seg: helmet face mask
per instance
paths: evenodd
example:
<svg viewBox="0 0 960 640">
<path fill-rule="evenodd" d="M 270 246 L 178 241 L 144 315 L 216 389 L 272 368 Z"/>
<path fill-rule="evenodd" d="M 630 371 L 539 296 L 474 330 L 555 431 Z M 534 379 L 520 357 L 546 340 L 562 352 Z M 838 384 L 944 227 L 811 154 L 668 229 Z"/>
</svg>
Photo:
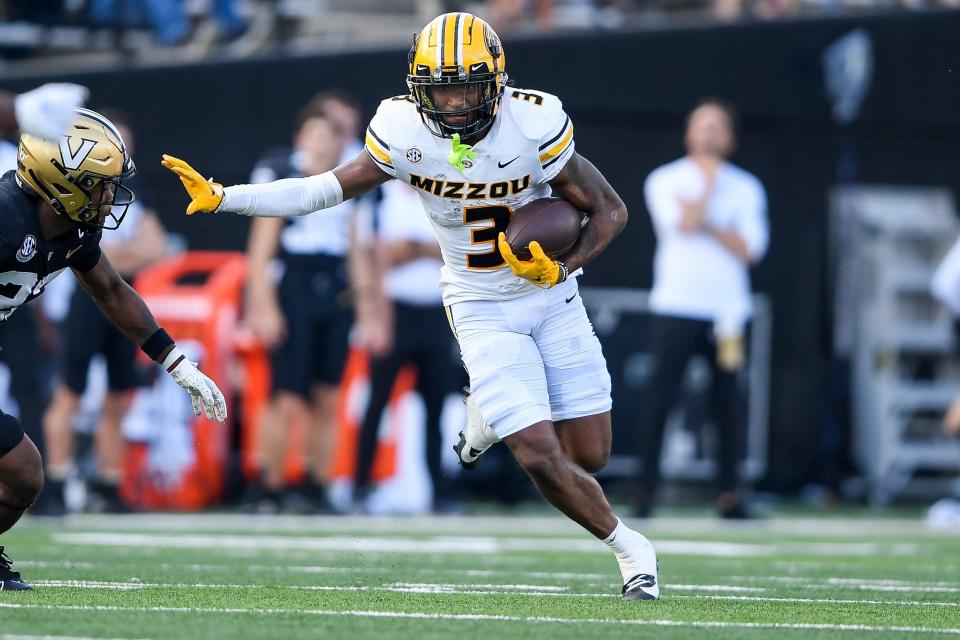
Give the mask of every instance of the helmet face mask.
<svg viewBox="0 0 960 640">
<path fill-rule="evenodd" d="M 407 79 L 408 87 L 426 128 L 437 137 L 451 138 L 455 133 L 465 138 L 481 135 L 492 125 L 507 81 L 507 75 L 504 69 L 505 60 L 499 39 L 493 29 L 482 20 L 466 13 L 451 13 L 437 17 L 416 36 L 408 57 L 410 67 Z"/>
<path fill-rule="evenodd" d="M 97 230 L 116 230 L 122 222 L 130 206 L 135 200 L 135 195 L 131 189 L 122 183 L 124 179 L 128 179 L 135 175 L 136 170 L 131 159 L 128 169 L 120 176 L 113 178 L 101 178 L 90 175 L 82 176 L 78 181 L 78 186 L 88 194 L 89 201 L 73 216 L 67 216 L 81 227 Z"/>
<path fill-rule="evenodd" d="M 458 81 L 445 82 L 446 77 L 441 77 L 440 81 L 435 81 L 431 78 L 425 82 L 418 79 L 410 81 L 411 91 L 419 107 L 421 115 L 425 117 L 425 124 L 432 133 L 441 137 L 449 137 L 458 132 L 463 139 L 485 131 L 492 123 L 495 112 L 495 108 L 500 96 L 496 93 L 495 80 L 490 74 L 482 74 L 491 77 L 475 79 L 466 82 Z"/>
<path fill-rule="evenodd" d="M 98 231 L 102 229 L 117 229 L 136 196 L 123 182 L 135 174 L 135 167 L 117 128 L 101 114 L 85 109 L 77 109 L 71 127 L 60 140 L 50 140 L 24 134 L 20 138 L 16 179 L 21 188 L 43 199 L 55 212 L 80 228 Z"/>
</svg>

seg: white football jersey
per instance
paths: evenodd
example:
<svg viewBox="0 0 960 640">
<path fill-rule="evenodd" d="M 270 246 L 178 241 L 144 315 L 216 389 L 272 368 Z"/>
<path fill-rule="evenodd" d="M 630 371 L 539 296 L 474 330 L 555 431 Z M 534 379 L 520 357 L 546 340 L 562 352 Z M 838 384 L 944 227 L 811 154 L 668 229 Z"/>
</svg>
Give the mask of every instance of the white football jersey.
<svg viewBox="0 0 960 640">
<path fill-rule="evenodd" d="M 548 182 L 556 176 L 574 153 L 573 126 L 557 97 L 546 93 L 507 87 L 489 132 L 472 149 L 477 157 L 464 160 L 463 171 L 449 162 L 452 140 L 433 136 L 423 124 L 412 99 L 406 95 L 383 100 L 367 130 L 364 148 L 386 173 L 411 185 L 419 195 L 439 241 L 444 259 L 440 283 L 445 305 L 468 300 L 501 300 L 519 297 L 537 290 L 535 285 L 514 275 L 501 256 L 496 243 L 499 232 L 505 231 L 513 210 L 532 200 L 550 196 L 552 192 Z"/>
</svg>

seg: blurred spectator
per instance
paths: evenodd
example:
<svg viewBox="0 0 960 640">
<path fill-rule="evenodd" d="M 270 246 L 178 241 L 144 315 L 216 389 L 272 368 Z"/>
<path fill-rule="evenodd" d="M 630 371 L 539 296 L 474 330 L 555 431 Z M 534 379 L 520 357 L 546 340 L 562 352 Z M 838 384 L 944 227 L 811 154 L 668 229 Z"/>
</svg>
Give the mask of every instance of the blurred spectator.
<svg viewBox="0 0 960 640">
<path fill-rule="evenodd" d="M 184 43 L 190 37 L 192 30 L 180 0 L 90 0 L 88 18 L 93 25 L 127 28 L 141 24 L 150 24 L 158 43 L 165 46 L 172 46 Z"/>
<path fill-rule="evenodd" d="M 555 28 L 614 28 L 621 25 L 624 19 L 624 0 L 487 0 L 486 5 L 478 11 L 486 17 L 497 32 L 507 32 L 521 24 L 528 15 L 533 18 L 536 27 L 542 30 L 551 30 Z M 477 11 L 471 4 L 468 8 Z"/>
<path fill-rule="evenodd" d="M 141 25 L 150 25 L 158 43 L 164 46 L 173 46 L 186 43 L 194 33 L 193 23 L 185 10 L 183 0 L 90 0 L 88 19 L 93 25 L 126 28 Z M 247 22 L 237 13 L 235 0 L 211 0 L 212 8 L 210 12 L 219 29 L 219 40 L 224 41 L 234 40 L 247 30 Z M 199 20 L 204 16 L 200 13 Z"/>
<path fill-rule="evenodd" d="M 382 187 L 383 196 L 365 232 L 358 232 L 351 256 L 353 288 L 356 298 L 357 323 L 370 357 L 370 398 L 359 438 L 354 493 L 354 507 L 362 511 L 368 494 L 380 423 L 398 373 L 404 365 L 414 364 L 417 371 L 417 387 L 425 406 L 426 460 L 433 488 L 432 510 L 439 513 L 455 511 L 441 465 L 441 414 L 446 396 L 459 388 L 459 376 L 452 335 L 447 323 L 439 286 L 440 270 L 443 263 L 438 242 L 417 194 L 405 183 L 391 181 Z"/>
<path fill-rule="evenodd" d="M 524 5 L 524 0 L 487 0 L 487 9 L 491 25 L 496 31 L 501 32 L 509 31 L 513 24 L 519 20 L 523 11 Z"/>
<path fill-rule="evenodd" d="M 744 9 L 744 0 L 713 0 L 712 7 L 712 13 L 714 18 L 720 21 L 729 22 L 738 20 L 743 17 Z"/>
<path fill-rule="evenodd" d="M 745 429 L 741 388 L 746 360 L 745 335 L 752 309 L 748 269 L 762 258 L 769 243 L 764 188 L 754 176 L 727 161 L 735 147 L 736 113 L 731 105 L 710 98 L 700 103 L 689 115 L 685 140 L 687 156 L 654 170 L 645 184 L 646 201 L 657 237 L 653 288 L 650 299 L 649 349 L 652 357 L 651 387 L 646 420 L 639 444 L 642 463 L 635 500 L 636 515 L 645 517 L 651 510 L 659 478 L 659 462 L 665 421 L 679 390 L 690 358 L 696 353 L 707 355 L 712 367 L 714 417 L 719 433 L 719 494 L 716 507 L 724 518 L 750 517 L 741 493 L 739 472 Z"/>
<path fill-rule="evenodd" d="M 796 15 L 799 11 L 801 7 L 799 0 L 756 0 L 752 7 L 752 12 L 753 16 L 761 20 L 773 20 L 790 17 Z"/>
<path fill-rule="evenodd" d="M 253 484 L 248 500 L 249 510 L 277 511 L 287 489 L 283 468 L 289 424 L 298 419 L 307 425 L 308 478 L 303 491 L 303 509 L 318 512 L 331 511 L 325 490 L 330 454 L 335 443 L 335 413 L 339 383 L 346 354 L 351 315 L 345 301 L 347 288 L 346 258 L 352 216 L 361 202 L 352 200 L 318 214 L 289 219 L 257 218 L 253 221 L 248 244 L 249 269 L 245 321 L 271 352 L 272 396 L 261 422 L 262 464 L 261 477 Z M 268 153 L 253 170 L 251 182 L 260 183 L 286 178 L 313 175 L 335 168 L 343 156 L 347 137 L 337 119 L 360 121 L 358 116 L 317 107 L 335 99 L 324 93 L 310 102 L 297 117 L 294 147 Z M 281 273 L 270 267 L 273 262 Z"/>
<path fill-rule="evenodd" d="M 248 26 L 246 22 L 239 14 L 236 7 L 237 4 L 236 0 L 212 0 L 212 15 L 221 29 L 221 39 L 226 40 L 231 40 L 243 34 L 246 30 Z"/>
<path fill-rule="evenodd" d="M 949 310 L 954 319 L 955 340 L 960 344 L 960 239 L 958 239 L 950 249 L 937 268 L 931 283 L 931 294 Z M 955 491 L 953 496 L 941 498 L 931 506 L 926 515 L 926 524 L 934 528 L 956 530 L 960 529 L 960 498 Z M 960 395 L 957 395 L 943 418 L 944 431 L 948 436 L 960 437 Z"/>
<path fill-rule="evenodd" d="M 87 387 L 91 360 L 99 353 L 106 362 L 108 384 L 95 437 L 96 476 L 90 486 L 88 506 L 93 511 L 118 512 L 127 511 L 118 494 L 124 450 L 122 422 L 130 402 L 130 392 L 141 384 L 141 376 L 136 365 L 137 346 L 122 334 L 102 313 L 91 298 L 80 287 L 75 287 L 62 326 L 63 344 L 62 367 L 52 401 L 44 417 L 46 448 L 48 510 L 52 513 L 64 511 L 63 493 L 64 483 L 74 462 L 74 418 L 80 409 L 81 399 Z M 117 230 L 104 230 L 100 246 L 120 275 L 128 282 L 132 282 L 138 273 L 164 256 L 166 248 L 166 234 L 157 216 L 149 205 L 149 194 L 135 175 L 128 183 L 137 195 Z M 131 155 L 135 154 L 135 138 L 129 117 L 119 110 L 104 109 L 102 113 L 116 125 Z"/>
<path fill-rule="evenodd" d="M 319 92 L 313 96 L 308 104 L 308 108 L 323 111 L 334 124 L 339 134 L 343 148 L 338 164 L 354 157 L 363 151 L 363 146 L 359 138 L 361 126 L 361 110 L 358 100 L 350 93 L 341 89 L 328 89 Z"/>
</svg>

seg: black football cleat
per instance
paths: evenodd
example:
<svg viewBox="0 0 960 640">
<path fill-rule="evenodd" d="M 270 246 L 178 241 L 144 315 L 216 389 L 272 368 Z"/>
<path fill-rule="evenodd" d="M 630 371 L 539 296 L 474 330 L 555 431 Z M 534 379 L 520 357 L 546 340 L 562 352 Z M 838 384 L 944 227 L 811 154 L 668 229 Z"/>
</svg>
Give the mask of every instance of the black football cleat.
<svg viewBox="0 0 960 640">
<path fill-rule="evenodd" d="M 477 465 L 481 456 L 484 452 L 468 446 L 466 440 L 464 432 L 460 430 L 459 435 L 459 441 L 453 448 L 457 455 L 460 466 L 467 470 L 473 470 Z"/>
<path fill-rule="evenodd" d="M 491 446 L 500 440 L 494 431 L 481 415 L 472 395 L 468 393 L 465 402 L 467 410 L 467 419 L 465 429 L 459 433 L 460 438 L 458 443 L 453 447 L 458 459 L 459 464 L 466 470 L 471 470 L 476 467 L 482 454 Z"/>
<path fill-rule="evenodd" d="M 656 576 L 651 574 L 638 574 L 629 579 L 622 589 L 622 598 L 625 600 L 657 600 L 660 598 L 658 585 Z"/>
<path fill-rule="evenodd" d="M 11 567 L 12 561 L 4 552 L 4 547 L 0 546 L 0 591 L 17 591 L 32 590 L 31 586 L 22 580 L 20 573 L 13 571 Z"/>
</svg>

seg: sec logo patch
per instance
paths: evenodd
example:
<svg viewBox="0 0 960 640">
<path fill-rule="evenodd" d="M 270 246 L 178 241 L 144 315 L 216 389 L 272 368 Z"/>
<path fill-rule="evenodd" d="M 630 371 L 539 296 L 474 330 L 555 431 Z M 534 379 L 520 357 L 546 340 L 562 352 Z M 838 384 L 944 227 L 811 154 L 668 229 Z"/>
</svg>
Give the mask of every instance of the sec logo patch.
<svg viewBox="0 0 960 640">
<path fill-rule="evenodd" d="M 17 260 L 23 263 L 30 261 L 37 252 L 37 239 L 32 235 L 27 235 L 24 239 L 22 244 L 16 255 Z"/>
<path fill-rule="evenodd" d="M 414 163 L 419 163 L 422 159 L 422 153 L 417 147 L 413 147 L 408 149 L 406 153 L 406 158 L 409 162 Z"/>
</svg>

